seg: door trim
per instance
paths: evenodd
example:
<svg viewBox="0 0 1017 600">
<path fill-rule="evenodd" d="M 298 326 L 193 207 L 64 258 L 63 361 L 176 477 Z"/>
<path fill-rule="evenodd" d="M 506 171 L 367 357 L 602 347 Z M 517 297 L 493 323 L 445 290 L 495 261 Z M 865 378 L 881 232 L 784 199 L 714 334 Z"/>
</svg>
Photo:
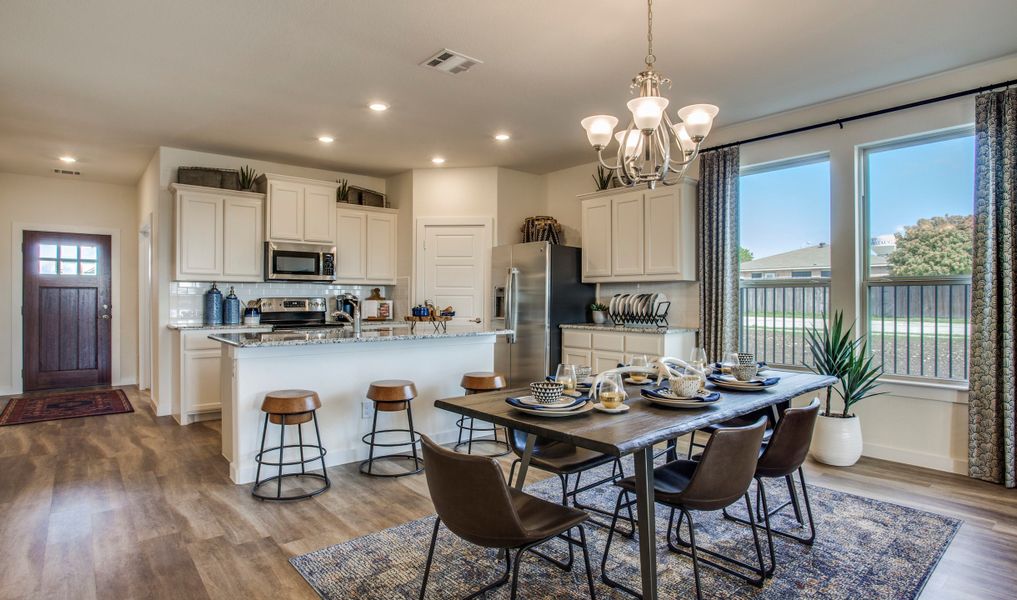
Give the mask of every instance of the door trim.
<svg viewBox="0 0 1017 600">
<path fill-rule="evenodd" d="M 412 259 L 413 271 L 409 300 L 410 305 L 418 301 L 419 283 L 421 275 L 425 271 L 424 256 L 421 245 L 426 238 L 426 227 L 457 226 L 478 226 L 483 228 L 485 238 L 483 260 L 486 265 L 484 269 L 483 298 L 484 307 L 483 314 L 484 323 L 489 325 L 491 318 L 491 275 L 490 271 L 491 253 L 493 246 L 493 219 L 486 217 L 422 217 L 414 219 L 413 242 L 413 255 Z"/>
<path fill-rule="evenodd" d="M 120 229 L 36 223 L 14 222 L 12 226 L 11 247 L 11 270 L 12 276 L 11 299 L 11 390 L 0 390 L 0 394 L 19 394 L 23 392 L 23 322 L 21 312 L 23 297 L 23 260 L 22 249 L 23 235 L 25 231 L 44 231 L 58 233 L 108 235 L 111 239 L 111 285 L 112 315 L 110 349 L 111 385 L 115 386 L 132 384 L 136 381 L 122 381 L 120 370 L 121 358 L 120 335 L 122 312 L 122 294 L 120 271 Z"/>
</svg>

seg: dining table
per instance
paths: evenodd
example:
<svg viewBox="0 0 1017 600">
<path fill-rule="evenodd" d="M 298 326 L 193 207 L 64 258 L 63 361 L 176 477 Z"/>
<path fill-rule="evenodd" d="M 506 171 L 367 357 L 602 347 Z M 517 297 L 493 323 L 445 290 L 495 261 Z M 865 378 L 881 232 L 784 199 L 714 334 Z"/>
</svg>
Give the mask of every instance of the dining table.
<svg viewBox="0 0 1017 600">
<path fill-rule="evenodd" d="M 635 466 L 636 495 L 641 587 L 643 599 L 658 599 L 654 488 L 654 447 L 709 426 L 764 409 L 770 408 L 776 421 L 793 399 L 825 388 L 830 389 L 838 380 L 833 377 L 803 372 L 780 371 L 769 368 L 765 377 L 780 377 L 779 382 L 764 389 L 749 391 L 723 390 L 708 382 L 707 388 L 721 393 L 721 399 L 700 408 L 673 408 L 652 403 L 640 394 L 640 385 L 626 385 L 628 410 L 617 415 L 591 410 L 575 416 L 553 418 L 524 414 L 507 403 L 505 398 L 529 395 L 528 388 L 518 388 L 439 399 L 434 407 L 527 433 L 527 437 L 514 488 L 523 488 L 537 436 L 569 443 L 614 457 L 633 455 Z"/>
</svg>

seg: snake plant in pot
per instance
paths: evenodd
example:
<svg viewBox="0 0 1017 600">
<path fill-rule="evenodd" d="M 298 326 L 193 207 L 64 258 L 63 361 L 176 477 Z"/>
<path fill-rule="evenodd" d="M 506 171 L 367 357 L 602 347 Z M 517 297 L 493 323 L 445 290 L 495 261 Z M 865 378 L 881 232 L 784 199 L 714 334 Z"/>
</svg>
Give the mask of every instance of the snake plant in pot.
<svg viewBox="0 0 1017 600">
<path fill-rule="evenodd" d="M 862 435 L 859 419 L 851 411 L 852 407 L 863 399 L 883 393 L 875 391 L 879 383 L 878 379 L 883 373 L 881 365 L 875 365 L 864 338 L 854 338 L 851 327 L 844 328 L 843 312 L 837 310 L 830 325 L 823 320 L 821 329 L 811 328 L 806 331 L 807 344 L 812 354 L 812 363 L 806 366 L 815 373 L 837 377 L 839 381 L 834 389 L 843 401 L 843 409 L 833 410 L 831 394 L 827 391 L 825 410 L 817 421 L 811 449 L 812 456 L 820 462 L 835 466 L 851 466 L 860 458 L 862 450 Z"/>
</svg>

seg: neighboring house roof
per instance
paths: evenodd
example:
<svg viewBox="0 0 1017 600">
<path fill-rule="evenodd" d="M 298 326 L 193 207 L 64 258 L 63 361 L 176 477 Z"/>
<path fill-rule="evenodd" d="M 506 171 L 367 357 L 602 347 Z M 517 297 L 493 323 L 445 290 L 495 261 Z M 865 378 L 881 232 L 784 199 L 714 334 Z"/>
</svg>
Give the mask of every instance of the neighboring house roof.
<svg viewBox="0 0 1017 600">
<path fill-rule="evenodd" d="M 830 270 L 830 244 L 822 243 L 815 246 L 810 246 L 770 256 L 759 258 L 740 264 L 740 272 L 750 272 L 796 270 Z M 887 266 L 887 254 L 873 253 L 870 259 L 871 267 Z"/>
</svg>

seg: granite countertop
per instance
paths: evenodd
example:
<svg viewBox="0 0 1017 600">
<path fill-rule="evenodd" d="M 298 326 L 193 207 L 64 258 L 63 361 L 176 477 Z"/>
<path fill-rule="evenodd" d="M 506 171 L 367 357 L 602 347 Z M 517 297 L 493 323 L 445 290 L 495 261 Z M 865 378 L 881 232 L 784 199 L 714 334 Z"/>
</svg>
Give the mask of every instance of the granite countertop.
<svg viewBox="0 0 1017 600">
<path fill-rule="evenodd" d="M 318 344 L 364 343 L 392 341 L 421 340 L 508 334 L 512 330 L 480 328 L 451 328 L 445 333 L 435 333 L 430 323 L 422 323 L 416 327 L 416 333 L 411 332 L 409 326 L 403 325 L 384 327 L 365 328 L 359 336 L 355 335 L 351 328 L 338 328 L 314 329 L 298 332 L 270 332 L 234 333 L 210 335 L 210 339 L 241 348 L 295 346 Z"/>
<path fill-rule="evenodd" d="M 560 329 L 575 329 L 605 332 L 622 332 L 652 334 L 664 335 L 669 333 L 692 332 L 698 331 L 697 328 L 680 327 L 672 326 L 664 328 L 649 326 L 626 325 L 618 326 L 610 324 L 577 323 L 579 324 L 564 324 L 560 325 Z"/>
<path fill-rule="evenodd" d="M 169 324 L 166 328 L 173 330 L 212 330 L 235 329 L 253 329 L 258 328 L 271 329 L 273 326 L 264 324 L 254 325 L 239 324 L 235 325 L 216 325 L 194 324 Z"/>
</svg>

